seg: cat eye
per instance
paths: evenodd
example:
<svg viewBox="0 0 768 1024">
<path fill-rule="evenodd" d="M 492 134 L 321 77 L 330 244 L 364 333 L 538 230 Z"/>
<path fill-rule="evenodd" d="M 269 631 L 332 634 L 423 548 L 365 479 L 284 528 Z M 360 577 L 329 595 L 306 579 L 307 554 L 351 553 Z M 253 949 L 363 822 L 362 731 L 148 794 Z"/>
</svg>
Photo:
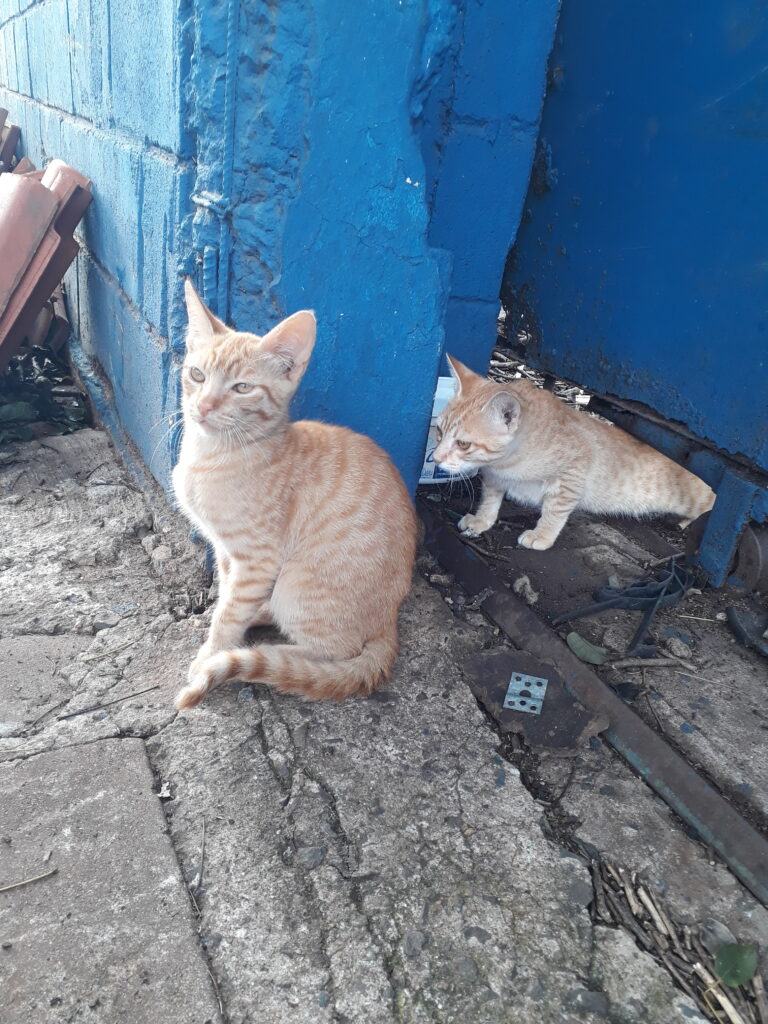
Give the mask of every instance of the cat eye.
<svg viewBox="0 0 768 1024">
<path fill-rule="evenodd" d="M 240 394 L 246 394 L 254 389 L 254 384 L 244 382 L 240 382 L 232 386 L 234 387 L 231 389 Z"/>
<path fill-rule="evenodd" d="M 468 450 L 470 446 L 470 442 L 466 441 L 462 441 L 456 440 L 455 443 L 460 450 L 464 451 Z"/>
<path fill-rule="evenodd" d="M 198 383 L 202 383 L 205 379 L 205 375 L 198 368 L 194 367 L 188 367 L 189 374 L 192 380 Z"/>
<path fill-rule="evenodd" d="M 437 425 L 435 429 L 436 429 L 436 438 L 439 443 L 442 440 L 443 436 L 443 431 L 439 425 Z"/>
</svg>

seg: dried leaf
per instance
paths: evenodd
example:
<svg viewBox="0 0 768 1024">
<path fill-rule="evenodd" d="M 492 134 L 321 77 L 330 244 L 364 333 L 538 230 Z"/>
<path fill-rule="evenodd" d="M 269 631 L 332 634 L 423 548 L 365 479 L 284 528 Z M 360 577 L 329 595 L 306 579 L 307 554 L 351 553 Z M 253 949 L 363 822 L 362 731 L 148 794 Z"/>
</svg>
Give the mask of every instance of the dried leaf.
<svg viewBox="0 0 768 1024">
<path fill-rule="evenodd" d="M 577 632 L 573 631 L 566 636 L 566 642 L 573 653 L 582 661 L 590 664 L 599 665 L 603 664 L 606 660 L 607 652 L 605 648 L 597 646 L 584 639 Z"/>
<path fill-rule="evenodd" d="M 715 962 L 715 970 L 719 980 L 725 985 L 735 987 L 745 984 L 754 977 L 757 969 L 757 947 L 753 944 L 729 943 L 720 947 L 717 952 Z"/>
</svg>

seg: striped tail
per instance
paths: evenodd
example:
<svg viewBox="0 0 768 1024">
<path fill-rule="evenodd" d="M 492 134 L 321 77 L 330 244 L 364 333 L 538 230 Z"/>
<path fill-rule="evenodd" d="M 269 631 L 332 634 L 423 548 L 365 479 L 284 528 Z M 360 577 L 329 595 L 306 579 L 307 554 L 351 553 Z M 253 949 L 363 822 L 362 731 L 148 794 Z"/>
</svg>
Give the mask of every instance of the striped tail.
<svg viewBox="0 0 768 1024">
<path fill-rule="evenodd" d="M 210 657 L 187 687 L 178 692 L 175 704 L 178 709 L 194 707 L 214 688 L 230 680 L 257 681 L 271 685 L 280 692 L 300 694 L 309 700 L 334 699 L 338 701 L 356 693 L 369 694 L 388 677 L 397 653 L 397 632 L 393 636 L 377 638 L 368 642 L 359 655 L 346 660 L 323 660 L 313 655 L 308 649 L 288 644 L 264 645 L 221 652 Z"/>
</svg>

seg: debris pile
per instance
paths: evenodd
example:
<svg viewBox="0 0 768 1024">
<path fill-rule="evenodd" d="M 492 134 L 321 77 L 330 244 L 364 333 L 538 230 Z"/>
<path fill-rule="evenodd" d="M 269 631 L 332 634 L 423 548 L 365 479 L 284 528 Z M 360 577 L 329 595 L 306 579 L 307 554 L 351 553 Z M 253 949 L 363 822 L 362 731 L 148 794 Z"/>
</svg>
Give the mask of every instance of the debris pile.
<svg viewBox="0 0 768 1024">
<path fill-rule="evenodd" d="M 662 963 L 681 989 L 690 997 L 709 1020 L 734 1024 L 768 1024 L 768 1002 L 763 981 L 757 973 L 756 949 L 753 945 L 722 941 L 686 924 L 679 924 L 668 914 L 649 886 L 644 884 L 637 874 L 613 864 L 607 859 L 593 859 L 581 848 L 579 853 L 589 864 L 595 895 L 590 909 L 593 922 L 620 926 L 631 933 L 638 945 Z"/>
</svg>

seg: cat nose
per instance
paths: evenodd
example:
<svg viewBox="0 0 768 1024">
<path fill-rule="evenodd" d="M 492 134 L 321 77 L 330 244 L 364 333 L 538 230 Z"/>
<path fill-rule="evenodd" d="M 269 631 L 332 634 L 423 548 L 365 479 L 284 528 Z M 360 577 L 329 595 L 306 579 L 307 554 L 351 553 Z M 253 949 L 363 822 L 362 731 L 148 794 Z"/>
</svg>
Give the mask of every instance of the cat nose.
<svg viewBox="0 0 768 1024">
<path fill-rule="evenodd" d="M 208 415 L 208 413 L 215 409 L 218 403 L 216 400 L 209 396 L 210 397 L 201 398 L 198 402 L 198 412 L 202 419 Z"/>
</svg>

